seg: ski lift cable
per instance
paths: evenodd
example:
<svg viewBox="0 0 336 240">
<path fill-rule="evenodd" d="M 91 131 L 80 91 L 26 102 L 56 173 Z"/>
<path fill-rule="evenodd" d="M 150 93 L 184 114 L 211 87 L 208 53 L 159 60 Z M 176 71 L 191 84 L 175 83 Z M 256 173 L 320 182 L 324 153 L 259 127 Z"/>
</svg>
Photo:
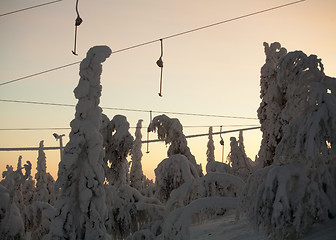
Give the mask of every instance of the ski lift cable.
<svg viewBox="0 0 336 240">
<path fill-rule="evenodd" d="M 28 128 L 0 128 L 0 131 L 40 131 L 57 130 L 69 130 L 72 128 L 68 127 L 35 127 Z M 250 124 L 252 125 L 244 124 L 233 124 L 229 125 L 221 125 L 224 127 L 257 127 L 260 125 Z M 186 125 L 188 126 L 183 126 L 183 128 L 202 128 L 217 127 L 215 126 L 209 126 L 211 125 L 205 126 L 206 125 L 200 126 L 196 126 Z M 133 126 L 129 127 L 133 129 L 135 128 L 139 128 L 135 126 L 134 127 Z"/>
<path fill-rule="evenodd" d="M 220 115 L 213 114 L 193 113 L 182 112 L 164 111 L 158 111 L 160 110 L 154 111 L 150 110 L 138 109 L 123 108 L 111 107 L 100 107 L 105 110 L 127 111 L 140 112 L 147 113 L 166 114 L 179 115 L 192 116 L 205 117 L 224 118 L 237 119 L 254 120 L 258 120 L 258 118 L 240 116 Z M 54 103 L 46 102 L 30 101 L 14 100 L 4 99 L 0 99 L 0 102 L 18 103 L 29 104 L 42 105 L 55 106 L 70 107 L 74 107 L 77 105 L 73 104 Z"/>
<path fill-rule="evenodd" d="M 62 0 L 57 0 L 53 1 L 37 5 L 21 9 L 20 9 L 13 11 L 1 14 L 0 13 L 0 17 L 6 16 L 9 15 L 16 13 L 17 13 L 28 10 L 35 8 L 37 8 L 48 5 L 59 2 L 64 1 Z"/>
<path fill-rule="evenodd" d="M 217 132 L 212 133 L 212 135 L 225 134 L 234 132 L 245 131 L 260 129 L 260 126 L 256 127 L 245 128 L 229 130 Z M 187 138 L 194 138 L 198 137 L 209 136 L 209 133 L 205 133 L 203 134 L 199 134 L 184 136 Z M 150 140 L 149 142 L 151 143 L 154 142 L 158 142 L 165 141 L 165 139 L 158 139 L 154 140 Z M 143 141 L 144 143 L 147 141 Z"/>
<path fill-rule="evenodd" d="M 281 5 L 254 12 L 236 17 L 218 22 L 200 27 L 174 34 L 158 39 L 153 40 L 135 45 L 117 50 L 111 52 L 113 54 L 122 52 L 141 47 L 147 45 L 155 43 L 161 39 L 164 40 L 188 34 L 197 31 L 203 30 L 212 27 L 227 23 L 245 18 L 272 11 L 278 9 L 286 7 L 303 2 L 308 1 L 306 0 L 298 0 L 300 1 L 296 1 Z M 79 64 L 81 61 L 77 61 L 77 62 L 70 63 L 46 70 L 29 75 L 24 76 L 16 79 L 0 83 L 0 86 L 2 86 L 19 81 L 47 73 L 58 70 L 75 65 Z"/>
<path fill-rule="evenodd" d="M 0 148 L 0 151 L 35 151 L 40 149 L 36 147 L 26 147 L 24 148 Z M 213 135 L 222 134 L 232 133 L 233 132 L 246 131 L 258 129 L 260 129 L 260 127 L 250 127 L 252 128 L 247 128 L 237 129 L 225 131 L 217 132 L 213 133 Z M 200 134 L 184 136 L 187 138 L 193 138 L 207 136 L 210 134 L 208 133 L 204 133 L 206 134 Z M 61 148 L 59 147 L 45 147 L 42 149 L 47 150 L 58 150 Z M 149 140 L 148 142 L 152 143 L 157 142 L 161 142 L 166 140 L 164 139 L 157 139 L 153 140 Z M 147 143 L 146 139 L 145 141 L 140 142 L 142 143 Z"/>
</svg>

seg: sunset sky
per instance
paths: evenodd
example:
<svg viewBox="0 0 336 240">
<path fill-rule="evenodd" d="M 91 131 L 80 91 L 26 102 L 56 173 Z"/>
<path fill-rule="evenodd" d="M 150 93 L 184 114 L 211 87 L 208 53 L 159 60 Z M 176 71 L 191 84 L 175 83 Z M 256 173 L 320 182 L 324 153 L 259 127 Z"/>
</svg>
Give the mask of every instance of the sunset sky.
<svg viewBox="0 0 336 240">
<path fill-rule="evenodd" d="M 133 49 L 112 54 L 103 65 L 101 107 L 204 114 L 244 117 L 256 119 L 243 119 L 166 114 L 170 117 L 178 118 L 184 126 L 185 135 L 208 133 L 208 126 L 214 126 L 214 132 L 219 131 L 219 126 L 224 125 L 223 130 L 237 129 L 246 126 L 259 124 L 256 112 L 260 103 L 259 93 L 260 69 L 265 61 L 263 42 L 280 42 L 288 51 L 301 50 L 308 55 L 314 54 L 321 58 L 327 75 L 336 78 L 336 0 L 307 0 L 300 3 L 165 40 L 163 42 L 164 47 L 163 98 L 158 97 L 160 74 L 160 69 L 155 63 L 160 56 L 160 41 Z M 288 0 L 239 0 L 235 1 L 221 0 L 171 0 L 167 1 L 149 0 L 95 0 L 79 0 L 79 11 L 83 22 L 78 29 L 78 57 L 72 54 L 74 42 L 75 0 L 65 0 L 56 3 L 0 17 L 0 84 L 15 79 L 82 60 L 89 48 L 95 45 L 107 45 L 115 51 L 189 30 L 292 2 Z M 52 133 L 65 134 L 64 143 L 68 141 L 69 130 L 8 131 L 4 129 L 31 128 L 68 128 L 76 110 L 71 107 L 25 104 L 0 101 L 0 147 L 37 147 L 41 139 L 46 146 L 59 146 Z M 11 100 L 76 104 L 73 91 L 79 80 L 79 63 L 66 68 L 0 86 L 0 100 Z M 150 145 L 150 154 L 145 154 L 147 145 L 143 145 L 143 166 L 145 174 L 150 178 L 154 178 L 154 170 L 158 163 L 166 157 L 167 147 L 162 143 L 154 143 Z M 0 172 L 4 171 L 7 164 L 16 168 L 18 156 L 22 154 L 24 162 L 28 160 L 32 162 L 35 175 L 37 152 L 0 152 Z M 144 120 L 143 139 L 146 140 L 146 130 L 150 117 L 148 112 L 115 110 L 103 110 L 111 120 L 115 114 L 125 115 L 134 128 L 139 118 Z M 13 11 L 48 2 L 40 0 L 0 0 L 0 15 Z M 259 149 L 262 134 L 258 129 L 244 133 L 245 146 L 248 156 L 254 159 Z M 197 161 L 205 168 L 207 137 L 188 139 L 188 144 Z M 56 178 L 60 151 L 46 151 L 48 171 Z M 216 160 L 221 161 L 220 139 L 217 134 L 214 138 L 216 150 Z M 229 152 L 229 138 L 239 133 L 223 135 L 225 143 L 225 157 Z M 150 133 L 150 139 L 158 138 L 155 133 Z M 134 135 L 135 129 L 131 127 L 130 132 Z"/>
</svg>

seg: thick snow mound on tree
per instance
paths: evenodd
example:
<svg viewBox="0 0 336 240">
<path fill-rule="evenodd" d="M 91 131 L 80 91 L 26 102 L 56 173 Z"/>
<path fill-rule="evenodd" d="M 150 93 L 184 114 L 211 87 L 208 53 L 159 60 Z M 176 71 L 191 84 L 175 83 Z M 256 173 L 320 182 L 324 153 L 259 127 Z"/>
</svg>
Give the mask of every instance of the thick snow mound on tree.
<svg viewBox="0 0 336 240">
<path fill-rule="evenodd" d="M 171 191 L 180 187 L 183 183 L 191 181 L 196 178 L 198 178 L 198 173 L 194 165 L 188 160 L 186 156 L 179 154 L 175 155 L 172 155 L 161 162 L 154 171 L 155 171 L 156 179 L 155 185 L 156 189 L 156 195 L 160 201 L 165 202 L 167 201 L 170 195 Z"/>
<path fill-rule="evenodd" d="M 197 171 L 199 176 L 203 176 L 202 170 L 202 166 L 197 164 L 195 157 L 191 152 L 189 147 L 188 147 L 186 138 L 183 132 L 183 127 L 179 120 L 175 118 L 170 118 L 164 114 L 154 117 L 148 128 L 149 131 L 157 131 L 158 137 L 160 139 L 165 140 L 165 143 L 170 145 L 167 153 L 168 157 L 173 155 L 180 154 L 186 156 L 188 160 L 192 163 Z"/>
<path fill-rule="evenodd" d="M 335 194 L 335 190 L 330 173 L 326 170 L 321 170 L 308 168 L 301 164 L 288 164 L 286 165 L 269 167 L 268 169 L 263 169 L 257 172 L 256 176 L 266 176 L 257 189 L 256 198 L 251 202 L 245 201 L 245 209 L 247 208 L 246 204 L 250 204 L 250 209 L 249 216 L 258 228 L 263 230 L 268 234 L 271 239 L 291 239 L 301 237 L 314 223 L 327 221 L 329 217 L 335 214 L 335 201 L 332 194 Z M 319 180 L 319 176 L 325 176 Z M 319 174 L 318 171 L 324 171 Z"/>
<path fill-rule="evenodd" d="M 4 187 L 0 184 L 0 239 L 21 239 L 23 235 L 24 231 L 24 225 L 22 217 L 20 213 L 20 211 L 14 202 L 11 202 L 10 192 Z"/>
<path fill-rule="evenodd" d="M 103 135 L 100 133 L 102 121 L 102 110 L 99 106 L 102 87 L 100 83 L 100 78 L 102 71 L 102 64 L 111 53 L 110 47 L 105 46 L 96 46 L 89 50 L 86 57 L 80 64 L 80 79 L 78 84 L 73 93 L 78 100 L 76 107 L 75 119 L 70 122 L 71 127 L 70 140 L 65 147 L 62 160 L 59 165 L 57 187 L 60 188 L 60 194 L 56 202 L 55 206 L 59 214 L 52 219 L 49 234 L 45 236 L 45 239 L 109 239 L 104 224 L 106 217 L 105 193 L 103 188 L 105 176 L 104 177 L 103 160 L 104 155 L 103 142 Z"/>
<path fill-rule="evenodd" d="M 240 194 L 245 184 L 244 184 L 243 180 L 238 177 L 229 174 L 221 173 L 208 173 L 203 177 L 192 180 L 185 183 L 176 189 L 171 192 L 169 200 L 167 201 L 166 208 L 171 211 L 177 208 L 185 206 L 189 204 L 193 201 L 199 198 L 214 197 L 236 197 L 240 196 Z"/>
</svg>

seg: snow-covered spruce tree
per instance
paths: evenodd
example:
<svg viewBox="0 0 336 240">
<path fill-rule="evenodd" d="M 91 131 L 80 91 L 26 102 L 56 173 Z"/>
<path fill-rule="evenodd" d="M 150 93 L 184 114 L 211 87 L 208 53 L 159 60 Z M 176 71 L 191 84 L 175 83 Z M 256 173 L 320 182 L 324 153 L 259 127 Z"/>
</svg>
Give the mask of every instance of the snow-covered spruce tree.
<svg viewBox="0 0 336 240">
<path fill-rule="evenodd" d="M 214 152 L 215 148 L 212 133 L 213 133 L 212 128 L 211 126 L 209 129 L 209 140 L 207 144 L 207 153 L 206 151 L 207 159 L 206 172 L 208 173 L 212 172 L 231 173 L 231 168 L 228 164 L 220 162 L 215 161 L 215 157 Z"/>
<path fill-rule="evenodd" d="M 6 165 L 6 171 L 5 169 L 2 173 L 2 178 L 3 178 L 0 183 L 8 190 L 11 191 L 13 189 L 15 189 L 15 186 L 14 188 L 16 181 L 15 176 L 16 172 L 13 170 L 13 166 L 11 165 Z M 22 158 L 20 155 L 19 159 Z M 12 191 L 15 192 L 15 191 L 16 190 Z"/>
<path fill-rule="evenodd" d="M 34 200 L 30 205 L 26 206 L 25 213 L 26 232 L 30 232 L 29 233 L 32 239 L 41 239 L 44 235 L 48 233 L 50 226 L 50 221 L 55 214 L 55 209 L 50 205 L 53 205 L 55 200 L 54 185 L 54 180 L 50 174 L 46 172 L 46 157 L 43 148 L 44 148 L 43 141 L 40 141 L 38 158 L 37 159 L 37 173 L 35 174 L 36 184 Z"/>
<path fill-rule="evenodd" d="M 211 172 L 202 177 L 194 179 L 191 181 L 186 182 L 176 189 L 171 192 L 170 197 L 166 204 L 166 209 L 169 211 L 185 206 L 189 204 L 193 201 L 199 198 L 218 197 L 239 197 L 243 188 L 245 184 L 241 178 L 225 173 L 221 173 Z M 211 213 L 208 214 L 211 215 Z"/>
<path fill-rule="evenodd" d="M 239 133 L 238 141 L 238 145 L 241 150 L 244 154 L 246 156 L 245 148 L 244 143 L 243 131 L 240 130 Z"/>
<path fill-rule="evenodd" d="M 31 226 L 30 229 L 26 229 L 26 238 L 29 239 L 42 239 L 44 235 L 48 233 L 50 228 L 51 220 L 55 217 L 57 213 L 56 209 L 46 202 L 34 201 L 31 205 L 27 207 L 26 212 L 26 218 L 28 218 Z"/>
<path fill-rule="evenodd" d="M 279 116 L 284 106 L 284 102 L 283 95 L 277 82 L 277 76 L 278 70 L 277 65 L 281 57 L 282 57 L 287 53 L 286 49 L 281 47 L 280 43 L 276 42 L 269 45 L 268 43 L 264 43 L 266 57 L 266 61 L 261 70 L 260 87 L 261 85 L 260 96 L 262 100 L 257 111 L 263 134 L 261 145 L 258 155 L 257 161 L 260 166 L 268 166 L 272 164 L 275 153 L 275 149 L 282 137 L 282 132 L 281 128 L 283 123 L 280 120 Z"/>
<path fill-rule="evenodd" d="M 105 147 L 105 155 L 104 162 L 105 174 L 109 184 L 114 185 L 118 188 L 119 187 L 125 184 L 129 184 L 129 164 L 127 160 L 127 156 L 129 155 L 131 150 L 133 146 L 133 138 L 129 131 L 129 124 L 126 117 L 122 115 L 116 115 L 110 122 L 108 126 L 107 133 L 107 143 Z"/>
<path fill-rule="evenodd" d="M 192 155 L 188 146 L 187 145 L 187 141 L 185 136 L 183 133 L 183 128 L 179 120 L 175 118 L 170 118 L 164 114 L 155 117 L 152 121 L 149 126 L 149 131 L 157 131 L 158 138 L 164 140 L 166 144 L 170 144 L 167 154 L 169 157 L 176 154 L 181 154 L 187 157 L 190 162 L 195 168 L 197 171 L 199 177 L 203 176 L 202 170 L 202 166 L 197 164 L 194 155 Z"/>
<path fill-rule="evenodd" d="M 250 172 L 250 174 L 257 170 L 259 166 L 260 167 L 256 161 L 252 161 L 252 159 L 247 156 L 245 149 L 244 142 L 243 131 L 239 131 L 238 143 L 238 147 L 240 148 L 244 155 L 246 162 L 248 165 Z"/>
<path fill-rule="evenodd" d="M 171 192 L 181 186 L 183 183 L 194 180 L 195 178 L 199 178 L 198 172 L 195 167 L 187 158 L 187 157 L 181 154 L 175 154 L 177 155 L 172 155 L 162 161 L 157 167 L 154 171 L 156 176 L 155 187 L 155 194 L 158 199 L 162 202 L 166 202 L 169 198 Z"/>
<path fill-rule="evenodd" d="M 251 161 L 247 156 L 245 152 L 244 147 L 239 145 L 239 143 L 242 143 L 242 140 L 237 141 L 235 137 L 231 137 L 230 140 L 230 145 L 231 149 L 230 152 L 228 156 L 229 163 L 231 166 L 231 172 L 232 174 L 241 178 L 245 181 L 246 181 L 248 177 L 251 173 L 252 171 L 252 167 L 250 164 Z"/>
<path fill-rule="evenodd" d="M 17 240 L 24 239 L 24 230 L 25 232 L 23 218 L 18 207 L 13 200 L 11 192 L 0 183 L 0 239 L 5 240 Z"/>
<path fill-rule="evenodd" d="M 162 222 L 165 213 L 165 209 L 158 199 L 145 197 L 137 190 L 125 184 L 119 187 L 118 189 L 112 185 L 105 185 L 107 202 L 106 203 L 108 211 L 108 218 L 106 222 L 107 231 L 116 239 L 124 239 L 131 234 L 139 230 L 143 227 L 150 227 L 160 225 L 156 222 Z"/>
<path fill-rule="evenodd" d="M 58 178 L 55 185 L 60 189 L 60 194 L 55 205 L 57 210 L 57 214 L 51 223 L 49 234 L 43 239 L 109 239 L 104 225 L 107 213 L 105 202 L 105 194 L 103 186 L 105 177 L 104 175 L 103 162 L 104 153 L 103 144 L 103 140 L 100 130 L 102 122 L 102 110 L 99 105 L 102 87 L 100 84 L 100 76 L 102 72 L 102 63 L 111 55 L 111 50 L 106 46 L 96 46 L 89 50 L 86 57 L 80 64 L 80 79 L 78 85 L 74 91 L 75 96 L 78 100 L 76 107 L 75 119 L 70 123 L 71 127 L 70 140 L 67 144 L 64 150 L 63 160 L 59 164 Z"/>
<path fill-rule="evenodd" d="M 29 219 L 30 214 L 29 210 L 29 206 L 33 203 L 35 194 L 35 181 L 34 181 L 32 176 L 31 175 L 31 171 L 32 165 L 29 160 L 24 166 L 25 170 L 24 181 L 22 185 L 22 192 L 23 206 L 21 214 L 24 216 L 25 231 L 27 231 L 31 229 L 33 225 L 33 224 L 30 218 Z"/>
<path fill-rule="evenodd" d="M 23 239 L 25 230 L 26 232 L 31 226 L 29 219 L 27 215 L 27 208 L 33 201 L 35 189 L 35 183 L 31 175 L 31 165 L 30 161 L 27 161 L 22 168 L 22 156 L 19 156 L 16 172 L 15 170 L 14 172 L 12 167 L 7 165 L 7 171 L 3 171 L 3 177 L 4 179 L 0 182 L 3 186 L 6 193 L 4 197 L 8 194 L 9 198 L 6 211 L 4 208 L 6 217 L 2 220 L 4 235 L 0 235 L 0 239 Z M 23 167 L 26 170 L 24 175 L 22 171 Z M 16 223 L 18 228 L 16 229 Z"/>
<path fill-rule="evenodd" d="M 214 155 L 215 148 L 213 138 L 213 134 L 212 136 L 213 131 L 212 127 L 209 127 L 209 133 L 208 140 L 209 138 L 207 145 L 207 150 L 206 154 L 207 158 L 207 162 L 210 162 L 215 161 L 215 153 Z"/>
<path fill-rule="evenodd" d="M 24 164 L 25 172 L 24 179 L 25 177 L 25 179 L 22 185 L 22 190 L 23 202 L 24 206 L 28 206 L 29 205 L 33 202 L 35 193 L 35 181 L 32 176 L 31 173 L 32 165 L 30 161 L 26 161 L 26 164 Z"/>
<path fill-rule="evenodd" d="M 37 161 L 37 165 L 36 169 L 37 171 L 35 175 L 36 183 L 36 190 L 34 200 L 37 201 L 46 202 L 52 205 L 54 204 L 54 198 L 55 200 L 54 191 L 54 181 L 52 177 L 49 172 L 48 174 L 46 171 L 46 156 L 43 149 L 44 147 L 43 141 L 40 141 L 38 156 Z"/>
<path fill-rule="evenodd" d="M 14 203 L 19 209 L 19 211 L 23 213 L 24 211 L 24 205 L 22 193 L 22 186 L 25 180 L 24 176 L 22 172 L 22 156 L 19 156 L 16 171 L 14 171 L 12 166 L 7 165 L 6 168 L 7 170 L 2 173 L 3 180 L 1 182 L 2 185 L 7 189 L 10 194 L 10 201 Z"/>
<path fill-rule="evenodd" d="M 106 149 L 109 143 L 108 140 L 109 142 L 109 136 L 108 138 L 109 133 L 107 132 L 109 132 L 108 127 L 110 123 L 110 119 L 103 113 L 102 114 L 102 120 L 100 130 L 100 132 L 103 138 L 103 147 L 106 151 Z M 106 157 L 105 156 L 104 159 L 104 163 L 106 159 Z"/>
<path fill-rule="evenodd" d="M 289 53 L 281 59 L 278 65 L 277 83 L 283 92 L 286 104 L 280 115 L 284 122 L 282 138 L 275 150 L 274 165 L 270 167 L 262 174 L 256 173 L 265 176 L 259 185 L 255 200 L 250 211 L 250 217 L 256 226 L 265 230 L 271 239 L 295 239 L 301 236 L 315 223 L 324 222 L 336 217 L 336 176 L 334 171 L 336 164 L 336 151 L 334 147 L 336 143 L 336 79 L 325 76 L 321 62 L 315 55 L 308 56 L 299 51 Z"/>
<path fill-rule="evenodd" d="M 131 152 L 131 156 L 132 162 L 130 174 L 130 185 L 140 191 L 146 187 L 146 178 L 143 172 L 142 168 L 141 159 L 143 155 L 141 150 L 142 142 L 141 144 L 142 136 L 141 132 L 142 124 L 143 119 L 140 119 L 137 124 L 135 134 L 135 138 L 133 147 Z"/>
</svg>

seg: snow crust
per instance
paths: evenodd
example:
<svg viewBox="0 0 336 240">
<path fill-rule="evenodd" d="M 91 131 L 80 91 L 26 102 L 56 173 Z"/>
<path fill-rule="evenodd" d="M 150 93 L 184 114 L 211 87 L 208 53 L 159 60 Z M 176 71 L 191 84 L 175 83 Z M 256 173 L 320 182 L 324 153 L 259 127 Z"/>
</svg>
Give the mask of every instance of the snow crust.
<svg viewBox="0 0 336 240">
<path fill-rule="evenodd" d="M 238 202 L 236 198 L 231 198 L 213 197 L 211 198 L 200 198 L 192 202 L 188 205 L 184 207 L 176 209 L 170 213 L 164 223 L 163 228 L 163 232 L 159 239 L 164 239 L 181 240 L 190 239 L 189 227 L 192 221 L 196 214 L 200 214 L 203 212 L 213 211 L 217 212 L 229 209 L 236 209 L 238 206 Z"/>
</svg>

